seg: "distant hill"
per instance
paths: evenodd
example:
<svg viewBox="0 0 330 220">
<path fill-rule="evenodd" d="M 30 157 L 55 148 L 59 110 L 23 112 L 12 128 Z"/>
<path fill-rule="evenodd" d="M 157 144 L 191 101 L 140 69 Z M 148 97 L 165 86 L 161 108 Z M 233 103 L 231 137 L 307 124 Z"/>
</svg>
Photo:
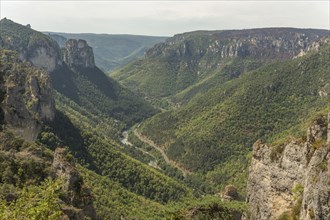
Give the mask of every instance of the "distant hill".
<svg viewBox="0 0 330 220">
<path fill-rule="evenodd" d="M 55 40 L 56 40 L 61 47 L 63 47 L 66 39 L 82 39 L 86 40 L 89 45 L 93 48 L 95 56 L 96 65 L 101 69 L 106 72 L 112 71 L 123 66 L 129 62 L 139 57 L 143 56 L 146 51 L 156 44 L 160 42 L 165 41 L 166 37 L 142 36 L 138 35 L 121 35 L 99 34 L 95 34 L 83 33 L 79 34 L 67 33 L 60 33 L 44 32 L 47 34 Z"/>
<path fill-rule="evenodd" d="M 122 84 L 133 91 L 139 93 L 154 104 L 163 107 L 167 105 L 164 101 L 182 104 L 188 101 L 198 93 L 207 91 L 208 89 L 240 76 L 240 75 L 252 70 L 256 69 L 264 64 L 276 61 L 281 61 L 295 57 L 304 51 L 316 40 L 323 36 L 329 35 L 329 30 L 283 28 L 262 28 L 258 29 L 211 31 L 198 31 L 175 35 L 175 36 L 166 40 L 166 42 L 158 44 L 146 52 L 146 58 L 133 62 L 110 75 L 116 79 Z"/>
<path fill-rule="evenodd" d="M 196 96 L 187 104 L 177 109 L 163 112 L 145 121 L 139 128 L 140 132 L 160 146 L 165 150 L 170 159 L 195 172 L 207 173 L 208 181 L 218 184 L 228 181 L 238 183 L 247 173 L 247 163 L 246 156 L 251 149 L 252 144 L 259 139 L 265 140 L 269 142 L 278 141 L 289 134 L 299 136 L 305 133 L 305 127 L 298 124 L 305 123 L 306 119 L 322 109 L 329 108 L 330 98 L 330 74 L 330 46 L 329 41 L 322 46 L 318 45 L 319 51 L 311 51 L 299 58 L 282 62 L 278 62 L 264 66 L 254 71 L 249 72 L 236 79 L 224 83 L 214 87 L 205 93 Z M 241 186 L 245 188 L 244 180 Z"/>
</svg>

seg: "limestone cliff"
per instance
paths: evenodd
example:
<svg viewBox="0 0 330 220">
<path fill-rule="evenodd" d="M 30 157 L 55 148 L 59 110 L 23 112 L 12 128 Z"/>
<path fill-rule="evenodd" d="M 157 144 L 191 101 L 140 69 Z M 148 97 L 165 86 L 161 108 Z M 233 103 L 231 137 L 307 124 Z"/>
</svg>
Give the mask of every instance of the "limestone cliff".
<svg viewBox="0 0 330 220">
<path fill-rule="evenodd" d="M 5 18 L 0 21 L 0 49 L 5 49 L 14 50 L 19 52 L 19 56 L 21 60 L 31 62 L 34 66 L 39 67 L 49 72 L 53 71 L 62 64 L 60 49 L 57 43 L 49 37 L 41 33 L 34 30 L 29 27 L 18 24 L 8 19 Z"/>
<path fill-rule="evenodd" d="M 256 142 L 253 147 L 253 155 L 248 182 L 248 188 L 247 201 L 250 207 L 249 219 L 267 220 L 278 219 L 292 219 L 289 217 L 294 217 L 294 219 L 310 220 L 314 219 L 317 220 L 330 219 L 330 144 L 330 113 L 327 118 L 321 117 L 315 120 L 307 132 L 307 137 L 300 140 L 294 140 L 287 144 L 276 146 L 270 146 L 259 141 Z"/>
<path fill-rule="evenodd" d="M 44 120 L 51 120 L 54 118 L 55 110 L 52 87 L 50 82 L 50 78 L 48 73 L 41 69 L 36 68 L 27 62 L 23 62 L 18 58 L 18 54 L 16 52 L 5 50 L 0 50 L 0 70 L 1 74 L 0 78 L 1 104 L 2 117 L 1 124 L 2 124 L 15 133 L 28 140 L 35 140 L 37 137 L 41 128 L 41 122 Z"/>
<path fill-rule="evenodd" d="M 82 67 L 86 68 L 91 67 L 91 68 L 95 67 L 94 57 L 93 50 L 87 43 L 85 40 L 81 40 L 81 39 L 77 40 L 73 39 L 69 39 L 65 44 L 65 46 L 63 49 L 63 58 L 64 62 L 68 64 L 69 66 Z"/>
<path fill-rule="evenodd" d="M 160 55 L 167 57 L 188 57 L 198 59 L 200 59 L 205 56 L 211 59 L 217 58 L 219 60 L 227 58 L 243 58 L 247 57 L 268 60 L 270 59 L 283 60 L 294 57 L 303 52 L 308 51 L 312 44 L 320 38 L 329 35 L 329 31 L 323 30 L 300 29 L 288 28 L 265 28 L 263 29 L 231 30 L 219 31 L 185 33 L 176 35 L 172 38 L 169 38 L 166 42 L 158 44 L 147 52 L 147 56 L 150 57 Z"/>
<path fill-rule="evenodd" d="M 128 65 L 124 68 L 111 74 L 111 75 L 126 87 L 139 94 L 143 94 L 149 99 L 158 98 L 162 99 L 166 98 L 179 105 L 188 101 L 193 97 L 213 87 L 238 77 L 242 74 L 253 71 L 264 65 L 272 62 L 289 60 L 295 57 L 304 55 L 315 41 L 329 35 L 329 30 L 282 28 L 263 28 L 259 29 L 213 31 L 199 31 L 184 33 L 167 39 L 166 42 L 157 44 L 146 52 L 145 59 L 136 61 L 133 65 Z M 161 84 L 154 84 L 160 80 Z"/>
</svg>

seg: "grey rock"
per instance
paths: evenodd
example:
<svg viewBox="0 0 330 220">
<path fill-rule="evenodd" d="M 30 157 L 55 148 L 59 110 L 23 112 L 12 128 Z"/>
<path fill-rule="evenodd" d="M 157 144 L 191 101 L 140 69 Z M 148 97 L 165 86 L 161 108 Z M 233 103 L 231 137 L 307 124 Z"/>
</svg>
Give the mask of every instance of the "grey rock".
<svg viewBox="0 0 330 220">
<path fill-rule="evenodd" d="M 204 34 L 196 35 L 193 40 L 188 33 L 180 34 L 168 39 L 166 42 L 157 44 L 151 49 L 146 52 L 146 57 L 151 57 L 161 55 L 165 57 L 188 58 L 199 59 L 202 57 L 212 57 L 220 60 L 228 58 L 243 58 L 248 56 L 252 58 L 255 58 L 266 61 L 270 59 L 280 60 L 284 60 L 304 55 L 308 51 L 313 50 L 317 50 L 324 42 L 318 40 L 323 36 L 327 36 L 326 31 L 312 31 L 305 29 L 275 28 L 266 28 L 264 29 L 236 30 L 230 30 L 210 32 L 205 32 Z"/>
<path fill-rule="evenodd" d="M 40 46 L 35 47 L 32 51 L 29 52 L 30 56 L 24 56 L 24 53 L 21 53 L 21 56 L 22 60 L 28 60 L 33 63 L 34 66 L 40 67 L 47 71 L 47 72 L 51 72 L 55 70 L 56 68 L 62 64 L 60 53 L 58 46 L 54 47 Z"/>
<path fill-rule="evenodd" d="M 50 80 L 49 74 L 43 70 L 32 67 L 27 63 L 23 63 L 20 59 L 13 60 L 11 52 L 6 53 L 4 52 L 1 57 L 1 65 L 0 70 L 3 74 L 3 80 L 0 84 L 0 89 L 5 95 L 0 107 L 4 113 L 4 122 L 7 128 L 27 140 L 35 140 L 40 132 L 42 121 L 49 120 L 53 120 L 55 113 L 55 106 L 53 96 L 53 92 Z"/>
<path fill-rule="evenodd" d="M 63 50 L 63 58 L 64 62 L 68 64 L 69 66 L 73 66 L 86 68 L 91 67 L 92 69 L 95 65 L 93 50 L 90 46 L 88 46 L 87 42 L 84 40 L 78 39 L 80 40 L 73 39 L 69 39 L 65 44 L 65 46 Z"/>
<path fill-rule="evenodd" d="M 330 115 L 329 113 L 328 120 L 320 119 L 315 120 L 307 132 L 307 141 L 293 141 L 284 145 L 282 152 L 276 152 L 280 155 L 275 158 L 270 156 L 274 153 L 275 148 L 258 141 L 253 145 L 253 156 L 250 168 L 247 193 L 247 199 L 250 209 L 250 215 L 247 219 L 269 220 L 276 219 L 285 212 L 291 213 L 292 209 L 299 201 L 295 196 L 294 189 L 298 184 L 304 188 L 301 197 L 301 205 L 299 219 L 306 220 L 313 219 L 317 220 L 330 219 L 330 147 L 326 140 L 327 136 L 329 137 L 330 130 L 329 125 Z"/>
</svg>

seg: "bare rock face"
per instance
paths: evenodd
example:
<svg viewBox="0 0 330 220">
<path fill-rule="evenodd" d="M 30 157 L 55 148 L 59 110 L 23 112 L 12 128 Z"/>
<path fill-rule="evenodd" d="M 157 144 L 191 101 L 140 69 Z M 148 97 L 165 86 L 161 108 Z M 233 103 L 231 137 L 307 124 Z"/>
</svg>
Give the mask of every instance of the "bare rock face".
<svg viewBox="0 0 330 220">
<path fill-rule="evenodd" d="M 22 61 L 26 61 L 30 62 L 35 66 L 47 71 L 50 72 L 54 70 L 59 66 L 61 66 L 62 62 L 60 48 L 56 42 L 49 37 L 39 32 L 32 29 L 30 25 L 23 26 L 12 21 L 5 18 L 0 21 L 1 32 L 0 35 L 0 48 L 3 49 L 14 50 L 19 52 L 19 56 Z M 12 34 L 12 30 L 16 30 L 16 34 Z"/>
<path fill-rule="evenodd" d="M 282 215 L 295 216 L 296 219 L 308 220 L 316 219 L 314 220 L 330 219 L 330 149 L 328 137 L 330 132 L 329 119 L 323 117 L 314 121 L 314 122 L 307 132 L 307 141 L 293 141 L 282 146 L 270 146 L 259 141 L 256 142 L 253 147 L 253 157 L 250 169 L 248 184 L 248 188 L 247 201 L 250 207 L 250 215 L 248 219 L 268 220 L 277 219 Z"/>
<path fill-rule="evenodd" d="M 65 148 L 57 148 L 54 154 L 54 158 L 52 166 L 55 176 L 65 181 L 63 192 L 63 194 L 61 198 L 68 206 L 63 207 L 63 212 L 67 215 L 68 219 L 75 219 L 79 220 L 81 219 L 85 219 L 85 217 L 89 217 L 96 220 L 96 215 L 95 210 L 93 206 L 93 199 L 92 194 L 89 188 L 84 185 L 83 180 L 78 171 L 76 170 L 75 163 L 73 160 L 73 156 L 71 156 Z"/>
<path fill-rule="evenodd" d="M 91 67 L 92 69 L 95 65 L 93 50 L 87 43 L 85 40 L 81 40 L 81 39 L 77 40 L 73 39 L 69 39 L 65 44 L 65 48 L 63 50 L 63 56 L 64 62 L 68 64 L 69 66 L 73 66 L 86 68 Z"/>
<path fill-rule="evenodd" d="M 62 61 L 61 61 L 58 48 L 54 49 L 55 48 L 51 47 L 40 46 L 34 49 L 32 55 L 26 58 L 22 57 L 24 58 L 22 59 L 26 59 L 32 62 L 34 66 L 40 67 L 47 71 L 47 72 L 51 72 L 55 70 L 58 65 L 61 65 Z"/>
<path fill-rule="evenodd" d="M 330 144 L 330 131 L 329 133 L 330 129 L 330 113 L 328 113 L 328 126 L 327 139 L 327 144 Z"/>
<path fill-rule="evenodd" d="M 25 63 L 20 60 L 15 52 L 4 50 L 0 52 L 0 60 L 1 64 L 0 68 L 1 74 L 0 88 L 2 93 L 1 108 L 3 112 L 3 122 L 7 128 L 27 140 L 35 140 L 40 132 L 41 126 L 41 122 L 45 120 L 53 120 L 55 113 L 55 107 L 53 97 L 53 92 L 48 73 L 43 70 L 32 67 L 29 63 Z"/>
<path fill-rule="evenodd" d="M 314 42 L 324 36 L 328 36 L 329 32 L 325 30 L 312 30 L 304 29 L 282 28 L 266 28 L 262 29 L 230 30 L 201 33 L 193 37 L 187 33 L 176 35 L 165 42 L 156 45 L 151 49 L 147 51 L 146 56 L 151 57 L 159 55 L 166 57 L 174 57 L 177 59 L 183 57 L 196 60 L 197 63 L 203 57 L 208 57 L 210 60 L 216 58 L 218 61 L 223 59 L 239 57 L 240 58 L 248 57 L 255 58 L 266 61 L 269 60 L 285 60 L 299 55 L 302 55 L 313 48 L 321 46 L 319 44 Z"/>
</svg>

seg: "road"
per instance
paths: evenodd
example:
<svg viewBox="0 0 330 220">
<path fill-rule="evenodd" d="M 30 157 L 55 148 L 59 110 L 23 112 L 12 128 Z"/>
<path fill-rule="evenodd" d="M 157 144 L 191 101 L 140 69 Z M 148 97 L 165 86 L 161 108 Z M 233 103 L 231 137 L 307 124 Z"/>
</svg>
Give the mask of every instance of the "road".
<svg viewBox="0 0 330 220">
<path fill-rule="evenodd" d="M 168 157 L 162 148 L 160 147 L 147 137 L 141 134 L 135 129 L 134 131 L 134 135 L 141 141 L 156 149 L 156 150 L 160 152 L 166 163 L 170 165 L 175 167 L 180 170 L 183 174 L 185 176 L 188 174 L 192 174 L 190 173 L 192 172 L 184 168 L 178 164 L 174 161 L 169 159 Z"/>
</svg>

